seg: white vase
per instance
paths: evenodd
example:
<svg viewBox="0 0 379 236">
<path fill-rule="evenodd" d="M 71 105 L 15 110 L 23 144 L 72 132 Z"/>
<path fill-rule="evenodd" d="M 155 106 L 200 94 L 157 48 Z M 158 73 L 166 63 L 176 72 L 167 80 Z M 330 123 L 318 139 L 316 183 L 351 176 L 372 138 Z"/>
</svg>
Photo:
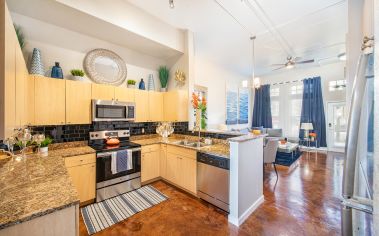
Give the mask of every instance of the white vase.
<svg viewBox="0 0 379 236">
<path fill-rule="evenodd" d="M 74 80 L 77 81 L 84 81 L 84 77 L 80 76 L 73 76 Z"/>
<path fill-rule="evenodd" d="M 48 147 L 40 147 L 39 151 L 41 152 L 39 153 L 47 153 L 48 151 Z"/>
<path fill-rule="evenodd" d="M 135 85 L 129 84 L 128 83 L 127 88 L 129 88 L 134 89 L 135 87 Z"/>
<path fill-rule="evenodd" d="M 167 88 L 161 88 L 160 91 L 163 92 L 167 92 Z"/>
<path fill-rule="evenodd" d="M 199 127 L 201 127 L 201 118 L 202 110 L 200 109 L 196 109 L 196 118 L 195 123 L 196 121 L 195 125 Z"/>
</svg>

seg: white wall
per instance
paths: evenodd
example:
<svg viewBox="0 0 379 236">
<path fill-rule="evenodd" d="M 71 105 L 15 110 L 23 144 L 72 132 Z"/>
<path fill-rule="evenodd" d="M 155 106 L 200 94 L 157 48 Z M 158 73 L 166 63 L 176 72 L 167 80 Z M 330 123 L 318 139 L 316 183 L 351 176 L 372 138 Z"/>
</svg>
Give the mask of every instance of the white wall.
<svg viewBox="0 0 379 236">
<path fill-rule="evenodd" d="M 26 46 L 24 49 L 24 56 L 29 62 L 33 48 L 38 48 L 41 50 L 43 62 L 49 77 L 51 67 L 54 65 L 54 62 L 60 62 L 65 78 L 70 78 L 70 70 L 75 68 L 79 69 L 83 69 L 83 60 L 87 52 L 96 48 L 104 48 L 116 52 L 119 56 L 123 58 L 126 63 L 128 72 L 127 79 L 132 79 L 138 82 L 142 77 L 147 83 L 148 74 L 153 74 L 155 79 L 155 86 L 157 90 L 161 87 L 158 79 L 157 68 L 161 65 L 165 65 L 166 61 L 149 56 L 133 50 L 75 32 L 28 17 L 16 13 L 12 13 L 12 18 L 15 24 L 20 25 L 24 32 L 26 39 Z"/>
<path fill-rule="evenodd" d="M 319 66 L 304 68 L 296 68 L 289 70 L 284 69 L 281 72 L 269 75 L 261 76 L 262 84 L 269 84 L 281 82 L 299 80 L 319 76 L 321 77 L 323 93 L 324 103 L 325 107 L 327 102 L 336 101 L 345 101 L 346 95 L 345 97 L 346 91 L 337 91 L 329 92 L 328 87 L 329 81 L 335 80 L 339 80 L 344 79 L 344 72 L 345 62 L 337 62 L 339 63 L 330 64 Z"/>
<path fill-rule="evenodd" d="M 195 50 L 195 77 L 194 84 L 197 85 L 203 86 L 208 88 L 208 129 L 217 129 L 219 124 L 225 124 L 226 118 L 226 89 L 230 86 L 237 87 L 241 86 L 243 80 L 247 80 L 250 78 L 245 75 L 240 74 L 236 71 L 229 70 L 221 65 L 214 62 L 201 52 Z M 245 125 L 237 126 L 229 126 L 229 128 L 240 127 L 248 127 L 249 124 Z M 251 113 L 249 110 L 249 116 Z M 251 119 L 249 117 L 249 122 Z"/>
</svg>

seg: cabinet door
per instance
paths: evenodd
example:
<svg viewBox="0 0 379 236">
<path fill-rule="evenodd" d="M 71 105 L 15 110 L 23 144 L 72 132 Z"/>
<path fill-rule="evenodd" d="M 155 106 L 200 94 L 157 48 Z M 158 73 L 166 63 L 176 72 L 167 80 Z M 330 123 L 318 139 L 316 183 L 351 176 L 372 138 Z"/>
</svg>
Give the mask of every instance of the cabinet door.
<svg viewBox="0 0 379 236">
<path fill-rule="evenodd" d="M 25 102 L 26 88 L 26 82 L 25 63 L 21 49 L 17 44 L 15 48 L 16 72 L 16 78 L 15 76 L 16 82 L 16 94 L 15 98 L 16 104 L 16 117 L 15 124 L 18 126 L 22 126 L 26 124 L 26 106 Z"/>
<path fill-rule="evenodd" d="M 42 77 L 39 76 L 35 78 L 35 123 L 38 125 L 52 125 L 65 124 L 65 80 Z"/>
<path fill-rule="evenodd" d="M 144 122 L 148 121 L 149 115 L 148 96 L 148 92 L 143 90 L 135 90 L 135 94 L 136 112 L 136 122 Z"/>
<path fill-rule="evenodd" d="M 179 169 L 180 176 L 179 179 L 179 185 L 184 188 L 190 191 L 191 192 L 196 194 L 197 190 L 196 185 L 196 174 L 197 174 L 196 170 L 197 164 L 196 160 L 190 158 L 184 157 L 179 157 L 180 163 L 178 170 Z"/>
<path fill-rule="evenodd" d="M 83 202 L 94 199 L 95 197 L 95 186 L 96 182 L 95 178 L 96 170 L 95 163 L 91 164 L 89 164 L 76 166 L 67 168 L 69 174 L 78 192 L 80 201 Z"/>
<path fill-rule="evenodd" d="M 157 122 L 158 121 L 162 121 L 164 120 L 163 111 L 163 93 L 151 91 L 149 91 L 149 121 Z"/>
<path fill-rule="evenodd" d="M 141 159 L 142 162 L 141 167 L 141 181 L 143 182 L 159 177 L 159 151 L 157 151 L 153 152 L 143 153 Z"/>
<path fill-rule="evenodd" d="M 119 101 L 128 102 L 134 102 L 135 100 L 135 89 L 125 88 L 119 87 L 115 87 L 115 99 Z"/>
<path fill-rule="evenodd" d="M 165 93 L 164 94 L 164 117 L 165 121 L 188 121 L 188 95 L 187 91 L 181 91 L 177 90 L 179 91 L 173 91 Z"/>
<path fill-rule="evenodd" d="M 66 124 L 91 124 L 91 84 L 87 83 L 80 82 L 78 81 L 66 80 Z"/>
<path fill-rule="evenodd" d="M 114 89 L 115 87 L 110 85 L 96 84 L 92 83 L 92 99 L 105 100 L 110 100 L 114 99 Z"/>
<path fill-rule="evenodd" d="M 177 155 L 167 152 L 166 159 L 167 159 L 166 168 L 166 179 L 172 182 L 172 183 L 179 184 L 178 179 L 179 181 L 178 174 L 178 160 Z"/>
<path fill-rule="evenodd" d="M 163 178 L 167 179 L 166 169 L 167 161 L 167 155 L 166 157 L 167 153 L 167 145 L 163 144 L 161 144 L 160 157 L 160 176 Z"/>
<path fill-rule="evenodd" d="M 34 76 L 28 74 L 27 70 L 26 72 L 27 73 L 26 86 L 26 92 L 25 96 L 26 112 L 26 124 L 29 125 L 34 125 L 35 123 L 35 80 Z"/>
</svg>

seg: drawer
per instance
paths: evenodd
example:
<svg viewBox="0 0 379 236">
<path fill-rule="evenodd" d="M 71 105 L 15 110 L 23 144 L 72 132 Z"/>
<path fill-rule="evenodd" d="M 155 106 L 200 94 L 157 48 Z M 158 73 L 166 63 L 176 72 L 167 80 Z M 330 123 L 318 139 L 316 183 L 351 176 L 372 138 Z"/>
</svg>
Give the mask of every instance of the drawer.
<svg viewBox="0 0 379 236">
<path fill-rule="evenodd" d="M 89 164 L 96 163 L 96 158 L 95 154 L 87 154 L 85 155 L 81 155 L 77 156 L 67 157 L 65 159 L 65 163 L 66 167 L 71 167 L 85 164 Z"/>
<path fill-rule="evenodd" d="M 167 145 L 167 153 L 171 153 L 177 155 L 193 159 L 197 160 L 196 159 L 196 153 L 198 153 L 194 150 L 186 148 L 171 145 Z"/>
<path fill-rule="evenodd" d="M 145 153 L 159 151 L 160 149 L 160 144 L 152 144 L 154 145 L 150 145 L 142 146 L 142 148 L 141 153 Z"/>
</svg>

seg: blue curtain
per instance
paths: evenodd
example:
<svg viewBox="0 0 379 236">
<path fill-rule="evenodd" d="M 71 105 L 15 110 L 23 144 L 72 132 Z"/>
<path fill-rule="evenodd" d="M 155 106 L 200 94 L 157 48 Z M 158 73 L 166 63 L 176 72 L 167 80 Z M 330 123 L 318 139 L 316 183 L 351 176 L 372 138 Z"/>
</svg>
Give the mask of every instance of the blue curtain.
<svg viewBox="0 0 379 236">
<path fill-rule="evenodd" d="M 326 136 L 326 126 L 324 109 L 322 92 L 321 79 L 320 77 L 316 77 L 312 78 L 303 80 L 303 84 L 304 88 L 303 93 L 302 107 L 300 123 L 312 123 L 314 130 L 312 130 L 316 133 L 317 145 L 319 147 L 327 147 Z M 304 133 L 301 129 L 298 136 L 302 139 L 304 137 Z"/>
<path fill-rule="evenodd" d="M 254 106 L 253 110 L 252 127 L 258 127 L 262 126 L 265 128 L 272 128 L 272 118 L 271 114 L 270 95 L 270 85 L 263 85 L 259 88 L 255 90 Z"/>
</svg>

